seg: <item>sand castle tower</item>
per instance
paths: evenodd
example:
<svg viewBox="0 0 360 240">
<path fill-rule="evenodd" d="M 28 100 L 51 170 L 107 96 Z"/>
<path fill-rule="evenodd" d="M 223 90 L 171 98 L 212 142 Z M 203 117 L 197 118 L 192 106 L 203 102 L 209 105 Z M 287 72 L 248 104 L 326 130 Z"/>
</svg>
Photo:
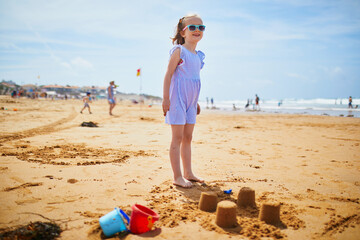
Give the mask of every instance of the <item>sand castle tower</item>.
<svg viewBox="0 0 360 240">
<path fill-rule="evenodd" d="M 280 203 L 276 202 L 268 202 L 262 204 L 260 212 L 260 220 L 265 222 L 268 224 L 276 225 L 280 223 Z"/>
<path fill-rule="evenodd" d="M 213 192 L 202 192 L 201 195 L 199 205 L 199 209 L 203 211 L 212 212 L 216 211 L 217 204 L 218 200 L 217 198 L 217 194 Z"/>
<path fill-rule="evenodd" d="M 236 215 L 237 206 L 234 202 L 228 201 L 220 201 L 222 202 L 218 203 L 216 213 L 216 224 L 221 227 L 226 228 L 232 228 L 237 226 L 238 225 Z"/>
<path fill-rule="evenodd" d="M 238 194 L 237 205 L 241 207 L 244 207 L 249 206 L 254 207 L 256 206 L 255 199 L 255 190 L 252 189 L 248 187 L 244 187 L 242 188 L 241 188 Z"/>
</svg>

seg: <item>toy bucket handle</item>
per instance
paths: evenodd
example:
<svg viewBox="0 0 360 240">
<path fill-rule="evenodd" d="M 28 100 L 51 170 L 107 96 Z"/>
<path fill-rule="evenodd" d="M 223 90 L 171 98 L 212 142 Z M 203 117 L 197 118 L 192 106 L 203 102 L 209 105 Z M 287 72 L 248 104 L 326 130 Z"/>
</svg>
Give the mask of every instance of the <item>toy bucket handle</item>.
<svg viewBox="0 0 360 240">
<path fill-rule="evenodd" d="M 148 223 L 148 228 L 151 230 L 153 226 L 153 222 L 152 221 L 153 219 L 151 215 L 147 217 Z"/>
</svg>

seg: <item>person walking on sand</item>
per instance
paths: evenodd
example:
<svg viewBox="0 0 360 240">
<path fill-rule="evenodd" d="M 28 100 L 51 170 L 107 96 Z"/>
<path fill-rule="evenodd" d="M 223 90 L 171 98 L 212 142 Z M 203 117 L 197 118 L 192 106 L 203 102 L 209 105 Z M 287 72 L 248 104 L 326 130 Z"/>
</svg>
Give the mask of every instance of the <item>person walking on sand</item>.
<svg viewBox="0 0 360 240">
<path fill-rule="evenodd" d="M 89 114 L 92 114 L 89 103 L 92 103 L 91 94 L 90 92 L 87 92 L 85 97 L 83 98 L 84 106 L 82 110 L 80 112 L 82 115 L 83 111 L 84 110 L 86 109 L 84 108 L 88 108 Z"/>
<path fill-rule="evenodd" d="M 256 93 L 255 95 L 256 99 L 255 97 L 256 110 L 260 110 L 259 101 L 260 99 Z"/>
<path fill-rule="evenodd" d="M 110 106 L 109 109 L 109 114 L 112 115 L 113 115 L 112 112 L 113 108 L 115 107 L 116 103 L 114 95 L 114 88 L 116 88 L 115 82 L 113 81 L 111 81 L 109 86 L 107 90 L 108 94 L 108 101 Z"/>
<path fill-rule="evenodd" d="M 353 108 L 352 103 L 352 98 L 350 95 L 349 99 L 348 108 Z"/>
<path fill-rule="evenodd" d="M 196 182 L 204 182 L 204 180 L 195 176 L 192 170 L 191 161 L 191 144 L 193 132 L 196 121 L 196 117 L 200 112 L 200 108 L 198 101 L 200 90 L 200 70 L 203 68 L 205 55 L 202 51 L 196 51 L 197 43 L 202 39 L 205 28 L 201 18 L 197 15 L 188 15 L 180 19 L 177 25 L 175 36 L 171 40 L 177 45 L 171 49 L 169 62 L 164 79 L 163 92 L 163 100 L 162 105 L 166 123 L 171 125 L 172 137 L 169 155 L 174 177 L 173 185 L 188 188 L 192 187 L 191 181 Z M 184 174 L 182 175 L 180 164 L 180 156 L 182 160 Z"/>
</svg>

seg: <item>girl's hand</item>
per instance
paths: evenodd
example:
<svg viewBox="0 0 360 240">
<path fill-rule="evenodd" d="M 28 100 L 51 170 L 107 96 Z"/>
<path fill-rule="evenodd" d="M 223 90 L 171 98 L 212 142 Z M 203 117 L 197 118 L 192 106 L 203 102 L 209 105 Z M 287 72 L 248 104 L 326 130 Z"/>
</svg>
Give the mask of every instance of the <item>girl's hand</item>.
<svg viewBox="0 0 360 240">
<path fill-rule="evenodd" d="M 199 115 L 201 111 L 200 105 L 198 103 L 197 105 L 197 115 Z"/>
<path fill-rule="evenodd" d="M 163 109 L 164 116 L 166 116 L 166 113 L 169 111 L 170 107 L 170 100 L 168 99 L 163 99 L 162 105 Z"/>
</svg>

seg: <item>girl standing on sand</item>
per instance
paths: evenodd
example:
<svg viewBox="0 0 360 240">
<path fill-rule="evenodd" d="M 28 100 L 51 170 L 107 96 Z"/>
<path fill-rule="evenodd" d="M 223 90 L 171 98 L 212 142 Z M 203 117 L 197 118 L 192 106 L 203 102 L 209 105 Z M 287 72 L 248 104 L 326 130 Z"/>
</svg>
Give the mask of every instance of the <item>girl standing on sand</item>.
<svg viewBox="0 0 360 240">
<path fill-rule="evenodd" d="M 80 112 L 82 115 L 83 111 L 84 110 L 86 109 L 84 108 L 88 108 L 89 114 L 92 114 L 89 103 L 92 103 L 91 94 L 90 92 L 87 92 L 85 97 L 83 98 L 84 106 L 82 110 Z"/>
<path fill-rule="evenodd" d="M 163 101 L 162 105 L 166 123 L 171 125 L 172 137 L 169 154 L 174 177 L 173 185 L 188 188 L 192 187 L 191 181 L 203 183 L 205 181 L 195 176 L 192 171 L 191 164 L 191 144 L 193 132 L 196 121 L 196 115 L 200 113 L 200 107 L 198 103 L 198 99 L 201 85 L 200 80 L 200 71 L 204 64 L 205 53 L 196 50 L 197 43 L 202 39 L 205 28 L 201 18 L 197 15 L 189 15 L 180 19 L 178 23 L 175 36 L 172 40 L 177 45 L 170 50 L 170 58 L 164 79 L 163 96 Z M 180 167 L 180 155 L 183 165 L 184 174 L 183 176 Z"/>
</svg>

